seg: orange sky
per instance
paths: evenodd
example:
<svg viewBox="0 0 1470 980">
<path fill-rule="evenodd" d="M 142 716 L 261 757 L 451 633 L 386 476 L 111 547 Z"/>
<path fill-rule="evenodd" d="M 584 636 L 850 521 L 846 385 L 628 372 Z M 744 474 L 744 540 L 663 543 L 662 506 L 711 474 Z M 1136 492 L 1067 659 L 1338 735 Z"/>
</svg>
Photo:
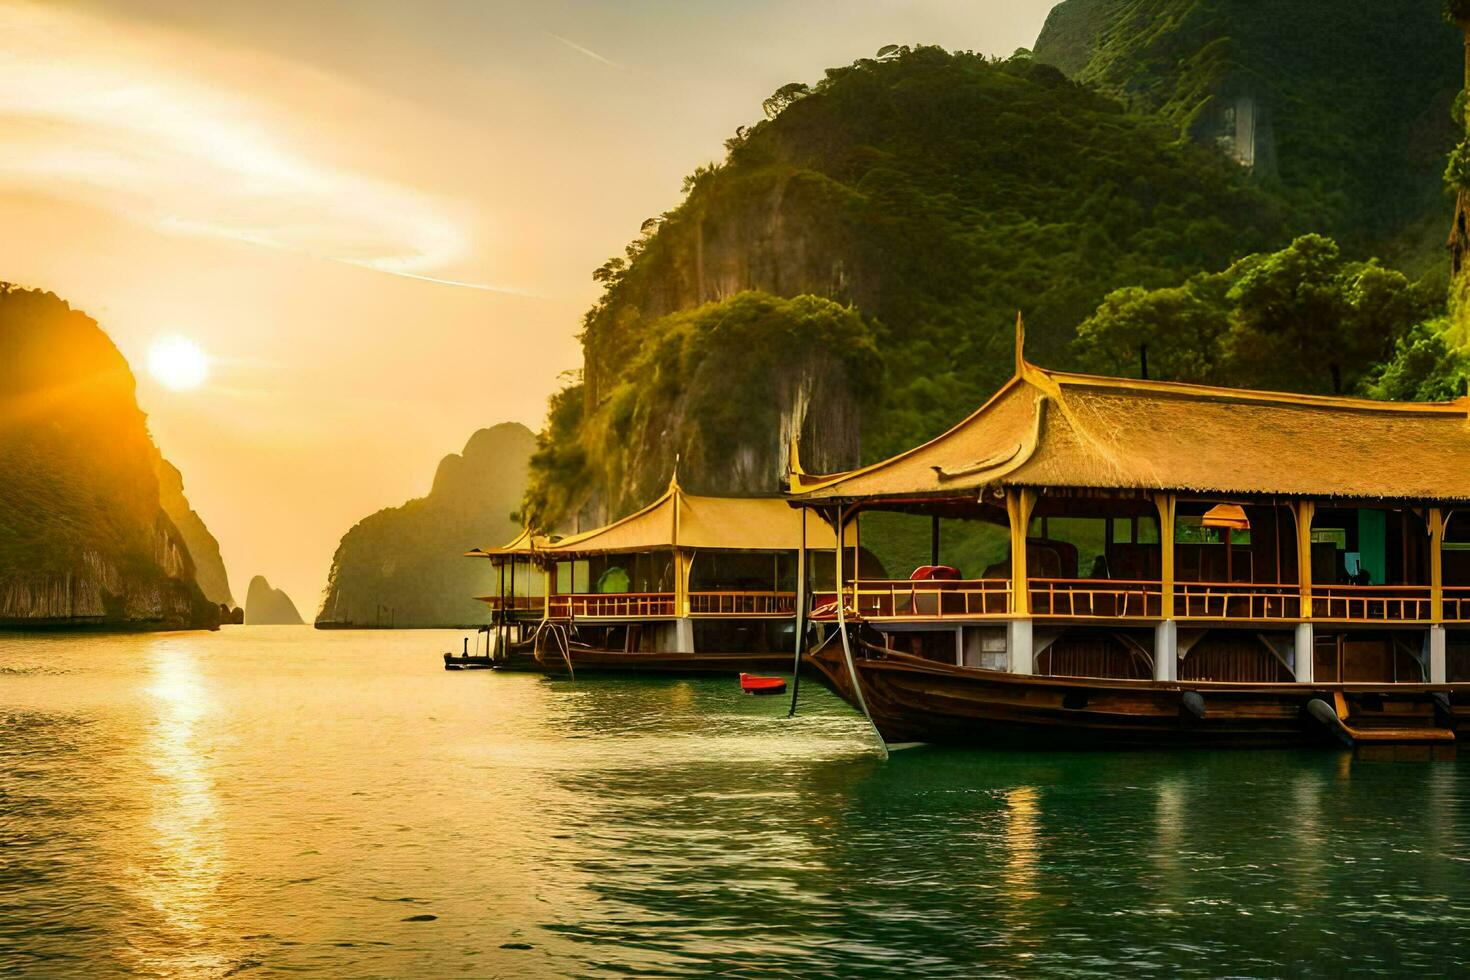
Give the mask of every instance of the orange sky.
<svg viewBox="0 0 1470 980">
<path fill-rule="evenodd" d="M 559 373 L 581 364 L 574 334 L 597 289 L 589 273 L 636 235 L 641 221 L 677 204 L 681 177 L 722 153 L 722 140 L 757 117 L 761 100 L 785 81 L 816 81 L 825 66 L 847 63 L 888 43 L 929 43 L 1001 54 L 1032 43 L 1053 0 L 810 0 L 786 3 L 722 0 L 496 3 L 479 0 L 206 3 L 175 0 L 0 5 L 0 279 L 53 290 L 97 318 L 133 364 L 157 443 L 183 471 L 189 497 L 219 539 L 237 602 L 251 575 L 264 574 L 313 616 L 338 538 L 360 517 L 426 492 L 438 458 L 460 448 L 473 429 L 512 419 L 536 428 Z M 191 338 L 211 356 L 211 378 L 197 390 L 172 392 L 146 375 L 149 345 L 170 334 Z"/>
</svg>

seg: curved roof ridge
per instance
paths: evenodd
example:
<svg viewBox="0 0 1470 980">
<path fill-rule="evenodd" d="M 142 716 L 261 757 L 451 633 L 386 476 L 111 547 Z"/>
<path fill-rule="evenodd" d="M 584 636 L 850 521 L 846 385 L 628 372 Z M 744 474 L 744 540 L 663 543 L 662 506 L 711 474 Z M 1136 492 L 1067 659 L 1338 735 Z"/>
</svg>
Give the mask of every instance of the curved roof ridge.
<svg viewBox="0 0 1470 980">
<path fill-rule="evenodd" d="M 1407 402 L 1378 400 L 1354 396 L 1313 394 L 1233 387 L 1187 382 L 1124 378 L 1075 372 L 1054 371 L 1028 364 L 1029 368 L 1044 375 L 1059 386 L 1085 386 L 1130 390 L 1153 393 L 1201 396 L 1235 400 L 1374 411 L 1412 412 L 1419 413 L 1470 414 L 1470 396 L 1444 402 Z"/>
<path fill-rule="evenodd" d="M 1031 382 L 1018 373 L 1005 383 L 980 406 L 948 429 L 927 441 L 888 458 L 847 471 L 829 475 L 810 482 L 791 480 L 791 490 L 792 494 L 803 494 L 816 491 L 903 460 L 939 443 L 965 427 L 980 416 L 993 404 L 1016 385 Z M 788 474 L 788 476 L 805 476 L 805 474 Z M 802 486 L 798 489 L 797 482 L 803 482 Z"/>
</svg>

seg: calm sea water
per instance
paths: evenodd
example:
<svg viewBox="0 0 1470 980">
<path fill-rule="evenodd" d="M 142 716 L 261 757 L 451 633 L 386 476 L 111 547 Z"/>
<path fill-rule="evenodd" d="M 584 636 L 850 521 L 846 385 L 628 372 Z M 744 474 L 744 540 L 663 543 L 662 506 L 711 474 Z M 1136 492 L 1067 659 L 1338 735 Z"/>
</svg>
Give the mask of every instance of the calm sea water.
<svg viewBox="0 0 1470 980">
<path fill-rule="evenodd" d="M 207 635 L 0 637 L 0 970 L 38 975 L 229 975 L 312 970 L 336 976 L 777 974 L 820 976 L 1071 974 L 1244 975 L 1461 972 L 1470 958 L 1470 761 L 1378 762 L 1335 753 L 1025 755 L 912 749 L 881 761 L 862 722 L 835 698 L 809 684 L 797 720 L 784 720 L 785 700 L 742 697 L 733 680 L 558 679 L 441 670 L 436 660 L 462 634 L 423 632 L 318 633 L 305 628 L 236 627 Z"/>
</svg>

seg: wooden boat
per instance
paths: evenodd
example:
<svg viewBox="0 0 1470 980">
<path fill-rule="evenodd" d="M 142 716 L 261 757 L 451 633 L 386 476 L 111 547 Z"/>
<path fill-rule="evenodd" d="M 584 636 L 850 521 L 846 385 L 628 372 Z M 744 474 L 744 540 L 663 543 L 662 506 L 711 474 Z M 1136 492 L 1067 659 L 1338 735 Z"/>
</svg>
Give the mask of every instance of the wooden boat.
<svg viewBox="0 0 1470 980">
<path fill-rule="evenodd" d="M 1193 747 L 1243 748 L 1372 743 L 1453 743 L 1463 733 L 1470 733 L 1470 685 L 1398 685 L 1387 691 L 1380 685 L 1235 684 L 1226 682 L 1178 683 L 1028 676 L 940 663 L 895 651 L 864 645 L 852 658 L 863 693 L 859 703 L 839 644 L 830 644 L 805 660 L 831 689 L 856 707 L 863 704 L 880 736 L 889 744 L 932 743 L 992 748 L 1067 749 Z M 1330 709 L 1330 723 L 1312 711 L 1314 704 Z"/>
<path fill-rule="evenodd" d="M 740 687 L 745 693 L 757 695 L 771 695 L 783 693 L 786 688 L 786 680 L 782 677 L 763 676 L 749 673 L 740 673 Z"/>
<path fill-rule="evenodd" d="M 835 589 L 814 594 L 810 613 L 823 645 L 809 648 L 805 662 L 870 720 L 885 742 L 939 742 L 1024 747 L 1370 744 L 1451 745 L 1470 728 L 1470 397 L 1447 403 L 1393 403 L 1059 373 L 1026 362 L 1018 322 L 1015 375 L 990 401 L 946 433 L 896 457 L 842 474 L 806 475 L 793 446 L 790 486 L 792 502 L 822 514 L 837 540 Z M 906 580 L 844 573 L 846 542 L 860 540 L 859 518 L 873 510 L 930 518 L 930 560 Z M 963 546 L 945 555 L 941 531 L 946 524 L 968 534 Z"/>
<path fill-rule="evenodd" d="M 472 669 L 492 669 L 495 665 L 488 642 L 488 634 L 484 629 L 480 633 L 487 636 L 487 643 L 482 653 L 478 640 L 476 652 L 472 653 L 468 650 L 469 639 L 465 638 L 462 651 L 458 655 L 449 650 L 443 653 L 444 670 L 449 671 Z"/>
<path fill-rule="evenodd" d="M 818 516 L 792 508 L 784 497 L 715 497 L 687 494 L 674 478 L 659 499 L 620 521 L 564 538 L 537 537 L 528 531 L 504 547 L 471 551 L 470 556 L 488 558 L 499 573 L 499 594 L 483 596 L 504 636 L 497 648 L 502 669 L 537 669 L 550 674 L 642 673 L 663 674 L 754 673 L 791 670 L 796 656 L 795 627 L 799 602 L 797 582 L 805 578 L 808 552 L 831 554 L 830 531 Z"/>
</svg>

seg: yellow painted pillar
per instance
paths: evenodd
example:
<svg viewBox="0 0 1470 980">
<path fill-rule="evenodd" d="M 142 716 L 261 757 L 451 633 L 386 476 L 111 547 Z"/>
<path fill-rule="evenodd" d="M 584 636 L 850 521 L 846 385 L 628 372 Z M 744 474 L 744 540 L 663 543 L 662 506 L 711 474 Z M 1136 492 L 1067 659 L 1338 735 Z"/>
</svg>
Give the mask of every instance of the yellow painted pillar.
<svg viewBox="0 0 1470 980">
<path fill-rule="evenodd" d="M 1445 522 L 1443 511 L 1436 507 L 1428 510 L 1428 525 L 1430 537 L 1430 576 L 1431 598 L 1430 614 L 1432 623 L 1439 624 L 1444 621 L 1442 554 L 1445 529 Z"/>
<path fill-rule="evenodd" d="M 1173 619 L 1175 615 L 1175 522 L 1177 504 L 1177 498 L 1172 494 L 1158 494 L 1154 496 L 1159 520 L 1159 541 L 1161 552 L 1161 617 L 1166 620 Z"/>
<path fill-rule="evenodd" d="M 679 617 L 686 617 L 690 614 L 689 609 L 689 590 L 688 586 L 691 563 L 687 554 L 683 549 L 675 549 L 674 554 L 675 615 Z"/>
<path fill-rule="evenodd" d="M 1011 553 L 1011 613 L 1017 616 L 1030 616 L 1029 580 L 1027 565 L 1027 542 L 1030 518 L 1037 498 L 1036 491 L 1026 488 L 1006 488 L 1006 502 L 1009 525 Z"/>
<path fill-rule="evenodd" d="M 1315 512 L 1315 502 L 1308 500 L 1297 500 L 1295 504 L 1299 590 L 1301 605 L 1301 618 L 1306 621 L 1312 618 L 1311 528 Z"/>
</svg>

